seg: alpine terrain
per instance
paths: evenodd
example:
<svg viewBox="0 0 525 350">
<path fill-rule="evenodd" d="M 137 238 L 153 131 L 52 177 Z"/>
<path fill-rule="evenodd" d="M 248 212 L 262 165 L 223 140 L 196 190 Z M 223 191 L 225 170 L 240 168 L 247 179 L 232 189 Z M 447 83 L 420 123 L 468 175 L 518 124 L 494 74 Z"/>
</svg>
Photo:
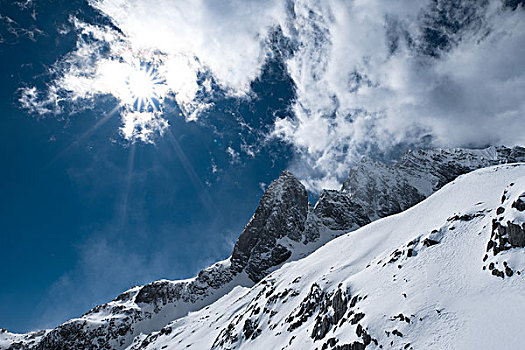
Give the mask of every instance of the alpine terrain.
<svg viewBox="0 0 525 350">
<path fill-rule="evenodd" d="M 310 205 L 306 188 L 287 170 L 267 188 L 254 214 L 240 235 L 229 258 L 205 269 L 192 279 L 176 281 L 162 280 L 131 288 L 107 303 L 96 307 L 79 318 L 70 320 L 54 329 L 18 334 L 2 330 L 0 334 L 0 349 L 334 349 L 342 350 L 373 349 L 520 349 L 525 342 L 522 326 L 525 321 L 525 253 L 525 148 L 490 147 L 485 149 L 438 149 L 410 151 L 392 165 L 364 158 L 351 169 L 340 190 L 323 190 L 314 206 Z"/>
</svg>

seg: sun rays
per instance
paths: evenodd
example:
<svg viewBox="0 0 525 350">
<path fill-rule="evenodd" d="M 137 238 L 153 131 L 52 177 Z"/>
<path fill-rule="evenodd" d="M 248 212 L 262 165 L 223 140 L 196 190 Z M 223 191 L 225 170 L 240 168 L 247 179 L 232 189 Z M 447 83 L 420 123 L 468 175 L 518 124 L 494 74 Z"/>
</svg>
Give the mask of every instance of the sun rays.
<svg viewBox="0 0 525 350">
<path fill-rule="evenodd" d="M 168 89 L 164 79 L 156 72 L 153 65 L 141 64 L 135 64 L 126 66 L 126 76 L 124 86 L 119 86 L 126 91 L 119 91 L 121 103 L 121 113 L 122 125 L 120 130 L 125 139 L 134 142 L 138 140 L 147 143 L 153 143 L 154 136 L 157 134 L 162 135 L 169 124 L 162 116 L 162 105 Z"/>
<path fill-rule="evenodd" d="M 133 108 L 137 111 L 157 111 L 159 108 L 159 100 L 163 94 L 165 89 L 164 81 L 155 71 L 152 66 L 146 67 L 138 65 L 131 70 L 126 80 L 126 85 L 129 90 L 130 101 Z"/>
<path fill-rule="evenodd" d="M 156 135 L 162 135 L 168 126 L 168 122 L 163 116 L 163 104 L 168 93 L 170 91 L 163 76 L 158 73 L 156 64 L 151 62 L 107 60 L 97 68 L 97 80 L 100 90 L 104 91 L 117 99 L 120 117 L 122 121 L 120 132 L 124 139 L 132 142 L 139 141 L 147 143 L 153 143 Z"/>
</svg>

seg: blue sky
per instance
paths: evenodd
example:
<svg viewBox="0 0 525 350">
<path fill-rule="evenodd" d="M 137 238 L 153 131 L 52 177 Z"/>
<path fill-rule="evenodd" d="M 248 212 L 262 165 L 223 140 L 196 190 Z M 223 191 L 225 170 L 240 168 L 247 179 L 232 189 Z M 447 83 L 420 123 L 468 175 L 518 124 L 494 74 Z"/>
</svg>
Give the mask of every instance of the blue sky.
<svg viewBox="0 0 525 350">
<path fill-rule="evenodd" d="M 155 144 L 133 143 L 123 139 L 118 132 L 120 121 L 117 115 L 93 131 L 93 127 L 117 104 L 110 98 L 97 99 L 94 108 L 69 116 L 39 118 L 28 115 L 17 103 L 17 89 L 28 83 L 42 84 L 46 81 L 45 69 L 73 46 L 75 38 L 53 34 L 53 27 L 68 17 L 50 4 L 39 7 L 37 26 L 47 33 L 34 42 L 24 36 L 14 37 L 2 32 L 8 41 L 1 45 L 1 125 L 0 129 L 1 197 L 0 273 L 2 280 L 0 291 L 0 327 L 18 331 L 54 326 L 68 318 L 80 315 L 98 303 L 109 300 L 131 286 L 161 278 L 189 278 L 201 268 L 228 256 L 236 238 L 255 209 L 263 190 L 285 167 L 291 156 L 289 147 L 279 142 L 258 146 L 259 151 L 252 157 L 240 151 L 241 144 L 256 144 L 261 136 L 240 126 L 239 121 L 224 118 L 231 111 L 240 112 L 245 123 L 261 131 L 272 122 L 272 111 L 286 108 L 293 94 L 292 87 L 276 61 L 269 63 L 267 71 L 252 86 L 258 97 L 250 100 L 222 97 L 198 122 L 186 122 L 180 116 L 176 103 L 169 106 L 166 114 L 171 126 L 166 136 L 155 140 Z M 32 23 L 25 12 L 13 6 L 2 10 L 20 23 Z M 63 11 L 77 11 L 78 4 L 64 4 Z M 91 16 L 88 7 L 83 4 L 84 16 Z"/>
<path fill-rule="evenodd" d="M 351 166 L 364 155 L 389 161 L 406 149 L 421 147 L 480 147 L 490 145 L 523 145 L 525 141 L 525 102 L 525 13 L 523 1 L 382 0 L 372 1 L 336 0 L 258 0 L 202 1 L 144 0 L 0 0 L 0 165 L 0 252 L 0 326 L 15 331 L 51 327 L 110 299 L 131 286 L 161 278 L 185 278 L 229 254 L 236 239 L 253 212 L 264 189 L 284 169 L 290 169 L 314 196 L 323 188 L 337 189 Z M 152 101 L 138 107 L 137 97 Z"/>
</svg>

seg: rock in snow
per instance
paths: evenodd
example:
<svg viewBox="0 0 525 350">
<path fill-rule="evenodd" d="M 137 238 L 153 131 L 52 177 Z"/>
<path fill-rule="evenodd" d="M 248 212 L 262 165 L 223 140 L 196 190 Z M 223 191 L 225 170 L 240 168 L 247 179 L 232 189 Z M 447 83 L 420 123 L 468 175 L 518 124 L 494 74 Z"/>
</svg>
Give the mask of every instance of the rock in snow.
<svg viewBox="0 0 525 350">
<path fill-rule="evenodd" d="M 498 164 L 525 162 L 525 148 L 490 147 L 482 150 L 454 149 L 419 150 L 407 153 L 397 163 L 387 165 L 365 158 L 352 168 L 340 191 L 323 191 L 315 205 L 310 208 L 305 187 L 287 170 L 266 190 L 256 211 L 236 242 L 231 257 L 202 271 L 194 278 L 181 281 L 162 280 L 128 290 L 110 302 L 96 307 L 78 319 L 70 320 L 54 329 L 23 334 L 0 331 L 0 349 L 222 349 L 250 348 L 257 349 L 289 349 L 442 348 L 490 348 L 513 349 L 523 344 L 521 326 L 525 313 L 524 283 L 520 276 L 525 263 L 525 164 L 493 166 Z M 486 167 L 457 179 L 460 175 Z"/>
</svg>

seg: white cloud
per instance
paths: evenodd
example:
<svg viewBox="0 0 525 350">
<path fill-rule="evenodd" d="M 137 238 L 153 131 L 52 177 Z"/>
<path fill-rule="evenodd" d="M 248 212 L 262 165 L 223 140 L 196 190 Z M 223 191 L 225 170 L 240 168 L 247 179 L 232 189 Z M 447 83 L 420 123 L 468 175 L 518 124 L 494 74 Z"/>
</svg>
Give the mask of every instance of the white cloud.
<svg viewBox="0 0 525 350">
<path fill-rule="evenodd" d="M 33 86 L 21 90 L 20 102 L 23 107 L 40 114 L 62 113 L 65 105 L 71 108 L 71 102 L 78 108 L 86 107 L 86 102 L 100 95 L 112 95 L 120 103 L 125 130 L 130 127 L 129 113 L 136 115 L 136 107 L 130 97 L 130 77 L 145 63 L 153 69 L 161 82 L 157 85 L 156 98 L 161 106 L 163 100 L 173 96 L 188 120 L 196 119 L 200 113 L 211 106 L 211 102 L 200 100 L 197 94 L 211 90 L 211 78 L 231 96 L 244 96 L 250 92 L 250 83 L 258 76 L 268 50 L 265 40 L 270 27 L 277 25 L 276 16 L 284 14 L 282 1 L 232 1 L 228 3 L 217 1 L 196 1 L 184 3 L 165 0 L 143 1 L 138 0 L 126 1 L 122 0 L 110 1 L 90 1 L 91 5 L 110 17 L 120 30 L 85 23 L 75 18 L 70 19 L 79 35 L 76 49 L 54 65 L 50 71 L 56 77 L 45 92 L 38 92 Z M 159 125 L 165 122 L 161 108 L 154 113 Z M 145 133 L 123 132 L 123 135 L 141 135 L 141 140 Z M 136 125 L 138 129 L 144 130 L 144 125 Z M 146 114 L 142 119 L 152 117 Z M 154 132 L 147 134 L 154 136 Z"/>
<path fill-rule="evenodd" d="M 77 49 L 53 67 L 57 78 L 45 94 L 30 87 L 22 92 L 20 103 L 40 113 L 63 110 L 65 101 L 84 101 L 102 93 L 115 96 L 123 108 L 122 134 L 126 137 L 148 141 L 166 126 L 161 109 L 138 118 L 129 99 L 126 80 L 138 62 L 145 62 L 154 68 L 160 79 L 158 97 L 160 102 L 173 96 L 188 119 L 194 119 L 213 102 L 198 97 L 212 88 L 211 79 L 232 96 L 250 95 L 250 84 L 259 74 L 268 52 L 267 33 L 278 25 L 295 46 L 295 52 L 286 62 L 288 72 L 296 86 L 297 98 L 293 106 L 293 117 L 276 120 L 273 136 L 285 139 L 294 145 L 299 155 L 295 168 L 313 189 L 326 185 L 335 186 L 346 174 L 349 165 L 365 152 L 385 152 L 399 145 L 421 144 L 430 140 L 433 145 L 452 146 L 525 143 L 523 90 L 525 86 L 525 11 L 503 9 L 500 0 L 481 1 L 361 0 L 229 0 L 198 0 L 182 2 L 166 0 L 92 0 L 90 4 L 108 16 L 123 34 L 108 27 L 93 26 L 74 20 L 75 26 L 81 34 Z M 433 17 L 450 19 L 450 24 L 433 21 Z"/>
<path fill-rule="evenodd" d="M 112 29 L 87 24 L 72 17 L 71 21 L 79 33 L 76 49 L 67 55 L 50 68 L 50 72 L 55 78 L 47 87 L 47 91 L 39 91 L 34 87 L 27 87 L 21 90 L 19 101 L 22 107 L 38 114 L 59 114 L 65 111 L 74 112 L 79 109 L 91 108 L 94 96 L 111 95 L 118 101 L 122 122 L 121 133 L 128 140 L 133 141 L 153 142 L 154 136 L 162 133 L 167 126 L 167 121 L 163 118 L 160 106 L 171 90 L 164 79 L 154 72 L 164 56 L 137 52 L 126 38 Z"/>
<path fill-rule="evenodd" d="M 108 15 L 124 33 L 136 52 L 160 52 L 164 55 L 158 72 L 166 79 L 166 83 L 176 95 L 177 102 L 189 116 L 195 118 L 204 107 L 201 101 L 197 101 L 196 96 L 199 91 L 211 88 L 209 78 L 200 83 L 202 73 L 209 72 L 218 85 L 234 96 L 242 96 L 250 93 L 250 83 L 258 76 L 268 50 L 265 40 L 269 29 L 279 23 L 277 18 L 284 17 L 284 5 L 281 0 L 264 1 L 248 0 L 218 1 L 198 0 L 187 2 L 180 2 L 165 0 L 118 0 L 114 1 L 99 0 L 91 1 L 91 5 Z"/>
<path fill-rule="evenodd" d="M 466 23 L 463 29 L 456 31 L 448 27 L 443 30 L 450 36 L 450 49 L 441 51 L 441 57 L 430 57 L 422 52 L 425 45 L 423 31 L 429 10 L 429 3 L 422 1 L 299 1 L 295 3 L 296 20 L 291 23 L 291 31 L 296 31 L 300 49 L 288 63 L 289 71 L 298 88 L 298 99 L 294 109 L 295 117 L 276 121 L 275 135 L 286 139 L 298 147 L 302 157 L 293 167 L 301 175 L 312 190 L 328 184 L 334 185 L 347 175 L 348 166 L 369 149 L 387 152 L 398 144 L 420 144 L 423 136 L 432 135 L 432 145 L 453 146 L 525 143 L 525 102 L 523 95 L 525 80 L 525 12 L 520 10 L 513 12 L 502 10 L 500 1 L 493 1 L 485 8 L 482 2 L 465 2 L 461 5 L 469 8 L 463 13 L 458 5 L 448 15 Z M 398 30 L 397 51 L 392 52 L 390 39 Z M 437 6 L 444 9 L 453 2 L 439 1 Z"/>
<path fill-rule="evenodd" d="M 226 150 L 230 158 L 230 164 L 236 164 L 240 163 L 240 156 L 239 152 L 235 151 L 232 147 L 227 147 L 227 149 Z"/>
<path fill-rule="evenodd" d="M 127 111 L 122 114 L 123 124 L 120 129 L 125 139 L 132 140 L 139 140 L 146 143 L 150 143 L 154 138 L 154 134 L 158 134 L 163 135 L 168 126 L 168 122 L 164 119 L 158 117 L 154 112 L 139 112 Z"/>
</svg>

